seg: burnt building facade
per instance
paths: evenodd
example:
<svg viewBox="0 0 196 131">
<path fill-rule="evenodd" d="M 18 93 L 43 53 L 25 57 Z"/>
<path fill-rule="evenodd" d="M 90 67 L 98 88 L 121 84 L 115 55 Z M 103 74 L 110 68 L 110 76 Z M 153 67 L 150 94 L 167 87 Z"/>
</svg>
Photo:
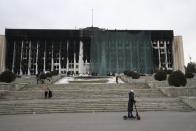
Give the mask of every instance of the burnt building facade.
<svg viewBox="0 0 196 131">
<path fill-rule="evenodd" d="M 58 71 L 59 74 L 65 74 L 69 75 L 76 74 L 90 74 L 94 73 L 100 75 L 106 75 L 112 73 L 121 73 L 127 70 L 133 70 L 142 73 L 151 74 L 157 69 L 163 67 L 169 69 L 175 69 L 174 64 L 176 53 L 174 49 L 175 37 L 172 30 L 107 30 L 94 27 L 89 27 L 89 28 L 73 30 L 61 30 L 39 29 L 5 29 L 5 68 L 10 70 L 20 75 L 34 75 L 43 72 Z M 176 65 L 183 64 L 183 59 L 181 63 L 178 62 Z"/>
</svg>

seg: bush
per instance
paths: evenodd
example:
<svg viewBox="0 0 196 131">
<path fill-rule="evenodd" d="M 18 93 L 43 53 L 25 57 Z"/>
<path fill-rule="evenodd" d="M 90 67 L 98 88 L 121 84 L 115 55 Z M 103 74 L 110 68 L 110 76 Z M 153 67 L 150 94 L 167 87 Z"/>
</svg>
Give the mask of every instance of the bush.
<svg viewBox="0 0 196 131">
<path fill-rule="evenodd" d="M 187 82 L 187 81 L 184 74 L 180 71 L 178 70 L 179 71 L 175 71 L 169 76 L 168 81 L 169 85 L 172 85 L 177 87 L 181 86 L 185 86 Z"/>
<path fill-rule="evenodd" d="M 52 76 L 54 76 L 58 75 L 59 72 L 55 70 L 51 72 Z"/>
<path fill-rule="evenodd" d="M 125 73 L 124 74 L 129 77 L 133 77 L 131 78 L 136 79 L 140 78 L 140 74 L 136 72 L 128 70 L 123 72 Z"/>
<path fill-rule="evenodd" d="M 191 73 L 196 73 L 196 64 L 192 62 L 188 63 L 188 64 L 185 70 L 185 71 Z"/>
<path fill-rule="evenodd" d="M 43 73 L 41 73 L 37 75 L 37 84 L 40 82 L 42 84 L 46 83 L 45 82 L 45 80 L 51 81 L 49 80 L 51 79 L 47 78 L 52 76 L 52 73 L 45 73 L 47 74 Z"/>
<path fill-rule="evenodd" d="M 155 80 L 161 81 L 166 80 L 167 76 L 167 73 L 165 71 L 161 70 L 160 70 L 156 72 L 155 77 L 154 75 Z"/>
<path fill-rule="evenodd" d="M 194 76 L 194 74 L 190 72 L 186 72 L 185 75 L 186 78 L 193 78 Z"/>
<path fill-rule="evenodd" d="M 140 74 L 136 72 L 132 72 L 132 77 L 133 79 L 137 79 L 140 78 Z"/>
<path fill-rule="evenodd" d="M 46 72 L 46 77 L 52 77 L 53 76 L 52 72 L 48 72 L 47 74 Z"/>
<path fill-rule="evenodd" d="M 192 73 L 196 73 L 196 64 L 191 62 L 189 63 L 188 64 L 186 68 L 185 69 L 185 73 L 186 71 L 185 76 L 187 78 L 193 78 L 194 76 L 195 75 Z"/>
<path fill-rule="evenodd" d="M 165 70 L 166 74 L 171 74 L 173 71 L 174 70 Z"/>
<path fill-rule="evenodd" d="M 9 83 L 15 80 L 16 79 L 16 75 L 12 72 L 7 70 L 7 71 L 2 72 L 0 75 L 0 81 L 3 82 Z"/>
<path fill-rule="evenodd" d="M 127 76 L 132 77 L 133 71 L 127 71 Z"/>
<path fill-rule="evenodd" d="M 44 73 L 42 73 L 39 75 L 39 79 L 46 79 L 47 77 L 48 76 Z"/>
<path fill-rule="evenodd" d="M 129 71 L 127 70 L 125 70 L 124 73 L 124 75 L 127 75 Z"/>
</svg>

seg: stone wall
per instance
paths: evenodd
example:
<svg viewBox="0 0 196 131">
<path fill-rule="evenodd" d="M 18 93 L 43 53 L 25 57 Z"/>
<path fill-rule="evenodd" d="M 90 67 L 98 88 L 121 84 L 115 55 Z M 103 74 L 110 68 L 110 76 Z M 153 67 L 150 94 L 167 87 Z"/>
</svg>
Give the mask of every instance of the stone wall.
<svg viewBox="0 0 196 131">
<path fill-rule="evenodd" d="M 174 63 L 173 68 L 174 66 L 174 70 L 182 70 L 180 71 L 185 72 L 184 65 L 185 65 L 184 60 L 184 56 L 183 45 L 182 36 L 176 36 L 174 37 L 173 48 L 173 58 L 174 62 L 172 63 Z"/>
<path fill-rule="evenodd" d="M 166 95 L 167 96 L 171 97 L 186 96 L 196 96 L 196 88 L 192 88 L 191 86 L 191 88 L 183 87 L 161 87 L 159 88 L 162 92 L 162 93 Z"/>
<path fill-rule="evenodd" d="M 11 83 L 5 83 L 1 82 L 0 85 L 0 91 L 12 91 L 19 90 L 23 88 L 28 84 L 26 83 L 16 83 L 18 84 L 14 83 L 15 84 Z"/>
<path fill-rule="evenodd" d="M 5 36 L 1 35 L 0 36 L 0 73 L 5 70 Z"/>
<path fill-rule="evenodd" d="M 168 81 L 159 81 L 153 80 L 155 81 L 147 81 L 148 86 L 152 88 L 163 87 L 169 87 Z"/>
<path fill-rule="evenodd" d="M 181 100 L 185 103 L 189 105 L 196 110 L 196 97 L 181 97 Z"/>
</svg>

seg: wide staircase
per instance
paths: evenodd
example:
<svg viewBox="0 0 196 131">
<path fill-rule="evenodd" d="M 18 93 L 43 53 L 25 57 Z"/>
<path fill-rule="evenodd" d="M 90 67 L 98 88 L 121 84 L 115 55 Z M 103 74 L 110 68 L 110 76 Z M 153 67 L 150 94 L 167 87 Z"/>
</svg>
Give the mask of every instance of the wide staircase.
<svg viewBox="0 0 196 131">
<path fill-rule="evenodd" d="M 181 111 L 185 112 L 189 111 L 193 111 L 193 109 L 181 101 L 177 98 L 170 98 L 165 96 L 156 88 L 150 88 L 144 83 L 125 83 L 121 84 L 75 84 L 53 85 L 55 84 L 48 85 L 53 92 L 53 97 L 50 99 L 44 99 L 44 96 L 42 88 L 43 85 L 29 85 L 18 91 L 8 91 L 6 95 L 0 97 L 0 114 L 20 114 L 43 113 L 57 113 L 80 112 L 123 112 L 127 111 L 128 93 L 130 89 L 134 90 L 136 97 L 136 104 L 139 111 Z"/>
</svg>

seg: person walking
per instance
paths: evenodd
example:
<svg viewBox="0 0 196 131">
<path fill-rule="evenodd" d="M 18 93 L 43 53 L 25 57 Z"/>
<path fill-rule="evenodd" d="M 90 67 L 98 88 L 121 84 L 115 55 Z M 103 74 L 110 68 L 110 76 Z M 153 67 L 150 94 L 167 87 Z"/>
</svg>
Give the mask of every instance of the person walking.
<svg viewBox="0 0 196 131">
<path fill-rule="evenodd" d="M 136 102 L 134 98 L 134 90 L 132 90 L 129 92 L 129 96 L 128 107 L 128 118 L 134 118 L 132 111 L 133 113 L 133 104 L 137 103 Z"/>
<path fill-rule="evenodd" d="M 49 95 L 49 89 L 47 85 L 43 84 L 42 89 L 43 87 L 44 93 L 44 98 L 47 99 Z"/>
<path fill-rule="evenodd" d="M 118 76 L 116 76 L 116 84 L 118 84 Z"/>
</svg>

